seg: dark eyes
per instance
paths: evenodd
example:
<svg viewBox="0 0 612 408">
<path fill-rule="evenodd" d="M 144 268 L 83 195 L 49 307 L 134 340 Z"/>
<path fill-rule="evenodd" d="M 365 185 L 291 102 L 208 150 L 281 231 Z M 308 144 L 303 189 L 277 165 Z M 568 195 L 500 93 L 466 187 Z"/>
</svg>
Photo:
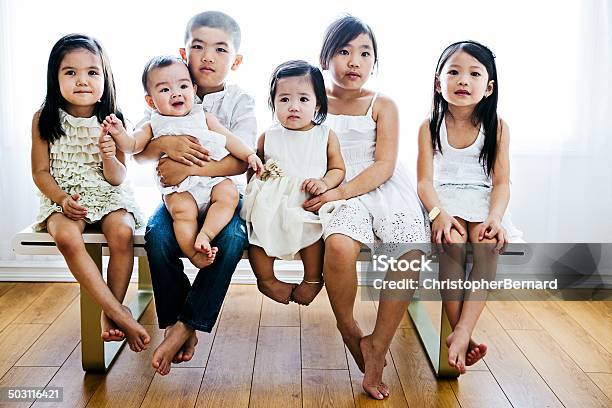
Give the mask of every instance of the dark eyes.
<svg viewBox="0 0 612 408">
<path fill-rule="evenodd" d="M 187 84 L 183 84 L 179 87 L 182 89 L 187 89 L 188 87 L 188 85 Z"/>
<path fill-rule="evenodd" d="M 220 47 L 215 50 L 218 52 L 225 53 L 228 51 L 225 49 Z"/>
<path fill-rule="evenodd" d="M 203 50 L 205 48 L 200 44 L 193 44 L 192 46 L 191 44 L 191 49 Z M 214 50 L 217 52 L 221 53 L 225 53 L 229 52 L 224 48 L 220 47 L 218 47 Z"/>
<path fill-rule="evenodd" d="M 475 77 L 478 77 L 482 75 L 478 72 L 472 72 L 471 75 Z"/>
<path fill-rule="evenodd" d="M 170 88 L 162 88 L 158 91 L 162 93 L 163 93 L 171 91 L 168 89 Z"/>
<path fill-rule="evenodd" d="M 307 102 L 310 100 L 306 97 L 301 97 L 300 100 L 302 102 Z"/>
<path fill-rule="evenodd" d="M 338 53 L 338 54 L 343 55 L 349 55 L 349 54 L 348 50 L 344 49 L 341 49 Z"/>
<path fill-rule="evenodd" d="M 448 71 L 448 75 L 457 75 L 460 73 L 456 70 L 453 69 Z M 479 72 L 474 71 L 469 74 L 474 77 L 479 77 L 483 75 Z"/>
<path fill-rule="evenodd" d="M 286 97 L 282 97 L 280 100 L 280 102 L 287 102 L 290 100 Z"/>
<path fill-rule="evenodd" d="M 370 55 L 370 53 L 366 51 L 367 52 L 362 52 L 361 56 L 364 57 L 369 57 Z"/>
</svg>

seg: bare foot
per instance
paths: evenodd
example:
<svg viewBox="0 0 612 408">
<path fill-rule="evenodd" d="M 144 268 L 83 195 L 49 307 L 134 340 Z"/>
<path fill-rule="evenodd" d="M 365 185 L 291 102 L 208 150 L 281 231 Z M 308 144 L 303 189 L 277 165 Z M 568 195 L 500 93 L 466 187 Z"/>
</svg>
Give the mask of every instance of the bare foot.
<svg viewBox="0 0 612 408">
<path fill-rule="evenodd" d="M 105 342 L 116 341 L 122 341 L 125 339 L 125 335 L 109 317 L 103 312 L 101 314 L 101 337 Z"/>
<path fill-rule="evenodd" d="M 200 231 L 196 237 L 194 247 L 197 252 L 200 252 L 205 254 L 208 255 L 211 253 L 211 248 L 210 239 L 208 235 L 203 231 Z"/>
<path fill-rule="evenodd" d="M 291 300 L 301 305 L 308 306 L 322 289 L 323 285 L 322 281 L 319 283 L 312 282 L 303 280 L 293 291 L 291 295 Z"/>
<path fill-rule="evenodd" d="M 190 337 L 194 331 L 183 323 L 180 321 L 167 329 L 167 334 L 161 344 L 157 348 L 154 353 L 152 361 L 152 367 L 161 375 L 167 375 L 170 371 L 171 367 L 171 363 L 181 348 Z"/>
<path fill-rule="evenodd" d="M 275 301 L 284 304 L 288 304 L 291 298 L 292 293 L 294 289 L 297 285 L 283 282 L 275 278 L 267 280 L 257 280 L 257 286 L 261 293 Z"/>
<path fill-rule="evenodd" d="M 209 251 L 199 252 L 197 251 L 192 255 L 189 258 L 192 263 L 196 268 L 201 269 L 206 267 L 213 263 L 216 257 L 218 251 L 218 247 L 211 247 Z"/>
<path fill-rule="evenodd" d="M 136 352 L 140 352 L 147 349 L 150 339 L 149 335 L 142 325 L 141 325 L 134 319 L 130 310 L 127 306 L 122 305 L 121 312 L 114 316 L 109 316 L 125 334 L 127 339 L 128 344 L 131 350 Z"/>
<path fill-rule="evenodd" d="M 364 359 L 365 367 L 365 373 L 362 384 L 363 389 L 372 397 L 376 399 L 381 400 L 389 395 L 389 387 L 383 382 L 382 377 L 384 366 L 386 350 L 377 349 L 374 345 L 371 335 L 369 335 L 362 338 L 360 342 L 360 348 Z"/>
<path fill-rule="evenodd" d="M 173 358 L 172 363 L 177 364 L 184 362 L 190 361 L 192 359 L 195 352 L 195 347 L 198 342 L 197 334 L 196 336 L 195 330 L 190 337 L 183 345 L 178 352 Z M 164 333 L 164 339 L 167 335 L 168 329 L 167 327 Z"/>
<path fill-rule="evenodd" d="M 446 342 L 449 349 L 448 352 L 448 364 L 458 370 L 459 374 L 465 374 L 466 370 L 466 355 L 470 340 L 470 333 L 466 330 L 455 327 L 455 330 L 447 337 Z"/>
<path fill-rule="evenodd" d="M 469 348 L 466 358 L 466 366 L 470 366 L 476 363 L 486 355 L 487 349 L 487 345 L 483 343 L 481 344 L 476 343 L 474 340 L 470 339 Z"/>
<path fill-rule="evenodd" d="M 365 372 L 365 365 L 364 360 L 360 346 L 360 342 L 363 336 L 363 333 L 355 320 L 352 327 L 345 329 L 338 327 L 342 337 L 344 343 L 348 349 L 355 361 L 360 371 L 363 373 Z"/>
</svg>

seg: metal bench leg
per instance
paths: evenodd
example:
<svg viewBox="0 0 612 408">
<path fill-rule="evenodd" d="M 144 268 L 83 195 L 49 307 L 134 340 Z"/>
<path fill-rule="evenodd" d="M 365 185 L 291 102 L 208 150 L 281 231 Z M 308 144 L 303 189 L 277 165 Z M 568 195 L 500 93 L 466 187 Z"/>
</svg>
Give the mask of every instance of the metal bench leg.
<svg viewBox="0 0 612 408">
<path fill-rule="evenodd" d="M 81 286 L 80 295 L 81 319 L 81 332 L 82 366 L 85 371 L 107 371 L 126 341 L 118 342 L 104 342 L 100 337 L 101 329 L 100 320 L 101 308 Z M 129 306 L 135 319 L 139 320 L 153 296 L 148 265 L 144 256 L 139 258 L 139 290 L 136 297 Z M 102 273 L 102 244 L 86 244 L 86 250 Z M 142 262 L 143 257 L 146 262 Z"/>
<path fill-rule="evenodd" d="M 439 336 L 426 311 L 423 303 L 415 299 L 409 304 L 408 311 L 423 345 L 426 351 L 436 377 L 456 378 L 460 375 L 455 368 L 451 367 L 448 363 L 448 348 L 446 345 L 446 338 L 451 334 L 452 330 L 445 311 L 440 301 L 441 310 L 440 327 Z"/>
</svg>

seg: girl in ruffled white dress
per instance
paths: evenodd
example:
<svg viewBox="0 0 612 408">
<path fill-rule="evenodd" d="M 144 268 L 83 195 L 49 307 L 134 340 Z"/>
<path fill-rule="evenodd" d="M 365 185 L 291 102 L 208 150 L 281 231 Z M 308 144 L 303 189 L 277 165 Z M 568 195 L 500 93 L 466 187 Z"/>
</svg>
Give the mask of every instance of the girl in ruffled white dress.
<svg viewBox="0 0 612 408">
<path fill-rule="evenodd" d="M 473 266 L 469 280 L 494 279 L 498 256 L 507 241 L 519 238 L 521 234 L 512 224 L 506 212 L 510 194 L 509 183 L 509 126 L 497 115 L 498 85 L 494 54 L 486 47 L 472 40 L 452 44 L 444 50 L 438 61 L 434 82 L 434 99 L 431 117 L 422 124 L 419 134 L 418 178 L 419 196 L 427 209 L 432 223 L 432 240 L 440 249 L 440 279 L 465 280 L 465 244 L 470 241 L 473 253 Z M 485 355 L 488 346 L 472 341 L 471 336 L 486 300 L 486 291 L 473 292 L 443 291 L 443 303 L 453 332 L 447 339 L 449 364 L 461 374 L 465 373 L 465 367 L 474 364 Z"/>
<path fill-rule="evenodd" d="M 423 253 L 417 250 L 430 240 L 429 225 L 406 168 L 397 162 L 399 135 L 399 117 L 397 107 L 391 99 L 364 88 L 378 58 L 375 38 L 370 27 L 355 17 L 346 16 L 332 23 L 327 30 L 320 55 L 321 67 L 329 71 L 331 81 L 327 91 L 330 113 L 325 123 L 338 135 L 347 170 L 347 183 L 307 201 L 305 209 L 316 209 L 328 201 L 346 199 L 348 203 L 337 212 L 324 231 L 325 243 L 324 275 L 326 288 L 337 322 L 337 326 L 347 347 L 361 370 L 365 372 L 362 386 L 367 393 L 378 400 L 389 396 L 389 388 L 382 380 L 385 357 L 394 334 L 407 308 L 412 292 L 406 290 L 398 300 L 390 301 L 380 298 L 376 325 L 372 334 L 364 337 L 352 313 L 357 291 L 356 263 L 362 244 L 372 246 L 374 250 L 384 247 L 392 251 L 391 256 L 410 262 L 420 260 Z"/>
<path fill-rule="evenodd" d="M 230 133 L 213 115 L 204 112 L 201 105 L 194 103 L 196 92 L 186 63 L 178 58 L 170 56 L 153 57 L 146 65 L 142 77 L 146 102 L 153 111 L 149 121 L 129 136 L 120 120 L 112 114 L 104 120 L 103 127 L 113 138 L 120 150 L 131 154 L 140 153 L 153 138 L 169 135 L 189 135 L 197 138 L 199 143 L 209 152 L 209 157 L 217 162 L 230 154 L 248 163 L 256 172 L 260 172 L 263 166 L 256 153 L 239 138 Z M 234 214 L 239 201 L 239 195 L 235 185 L 228 177 L 212 177 L 190 176 L 177 185 L 166 185 L 158 178 L 158 184 L 164 203 L 172 217 L 174 231 L 181 250 L 199 270 L 214 262 L 218 248 L 212 247 L 210 243 L 230 221 Z M 198 231 L 198 217 L 205 213 L 202 227 Z"/>
<path fill-rule="evenodd" d="M 337 186 L 343 181 L 345 172 L 339 144 L 335 134 L 326 126 L 320 124 L 327 116 L 327 102 L 322 74 L 318 69 L 304 61 L 289 61 L 277 67 L 271 78 L 270 105 L 279 122 L 260 136 L 258 143 L 258 154 L 266 162 L 261 178 L 252 178 L 247 187 L 241 214 L 246 222 L 250 246 L 249 259 L 261 292 L 276 301 L 287 304 L 290 299 L 307 306 L 322 288 L 323 243 L 321 239 L 325 225 L 343 202 L 331 202 L 317 210 L 306 211 L 302 206 L 309 197 L 319 195 Z M 304 266 L 304 280 L 297 286 L 278 280 L 274 274 L 273 266 L 276 258 L 291 260 L 298 252 Z"/>
<path fill-rule="evenodd" d="M 122 183 L 126 175 L 125 155 L 117 150 L 111 138 L 103 134 L 100 122 L 111 112 L 122 118 L 116 106 L 115 87 L 108 59 L 97 40 L 83 35 L 71 34 L 60 39 L 54 46 L 49 57 L 46 98 L 41 110 L 34 115 L 32 126 L 32 173 L 34 181 L 40 191 L 41 202 L 36 226 L 37 230 L 48 230 L 65 259 L 71 272 L 101 307 L 101 335 L 104 341 L 120 341 L 126 338 L 131 349 L 138 352 L 147 348 L 150 338 L 146 331 L 132 316 L 128 308 L 122 305 L 132 272 L 133 262 L 133 228 L 142 224 L 143 218 L 135 203 L 132 191 Z M 97 223 L 107 239 L 110 256 L 108 267 L 108 287 L 84 245 L 82 233 L 86 225 Z"/>
</svg>

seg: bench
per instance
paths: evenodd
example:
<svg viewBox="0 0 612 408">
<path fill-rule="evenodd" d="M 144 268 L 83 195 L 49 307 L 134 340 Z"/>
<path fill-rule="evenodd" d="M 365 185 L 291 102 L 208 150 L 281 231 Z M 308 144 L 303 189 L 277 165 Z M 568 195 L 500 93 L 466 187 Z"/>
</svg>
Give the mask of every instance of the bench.
<svg viewBox="0 0 612 408">
<path fill-rule="evenodd" d="M 104 342 L 101 338 L 100 314 L 102 310 L 82 287 L 80 293 L 82 360 L 82 366 L 85 371 L 106 372 L 126 342 Z M 452 331 L 445 312 L 441 306 L 440 322 L 432 322 L 423 303 L 416 296 L 407 309 L 437 377 L 458 377 L 457 371 L 448 364 L 448 350 L 445 340 Z M 135 231 L 134 242 L 134 256 L 138 258 L 138 292 L 134 300 L 128 305 L 135 319 L 139 320 L 153 297 L 153 293 L 149 267 L 144 246 L 144 227 Z M 29 226 L 14 236 L 13 243 L 14 250 L 17 254 L 32 255 L 60 255 L 51 236 L 45 232 L 36 232 Z M 102 271 L 102 256 L 108 256 L 108 248 L 103 234 L 99 232 L 87 232 L 83 234 L 86 249 L 98 267 Z M 500 263 L 516 263 L 516 256 L 525 256 L 525 249 L 522 245 L 514 248 L 509 247 L 500 258 Z M 371 260 L 369 251 L 364 247 L 358 259 L 362 261 Z M 243 254 L 243 259 L 248 259 L 247 250 Z"/>
</svg>

